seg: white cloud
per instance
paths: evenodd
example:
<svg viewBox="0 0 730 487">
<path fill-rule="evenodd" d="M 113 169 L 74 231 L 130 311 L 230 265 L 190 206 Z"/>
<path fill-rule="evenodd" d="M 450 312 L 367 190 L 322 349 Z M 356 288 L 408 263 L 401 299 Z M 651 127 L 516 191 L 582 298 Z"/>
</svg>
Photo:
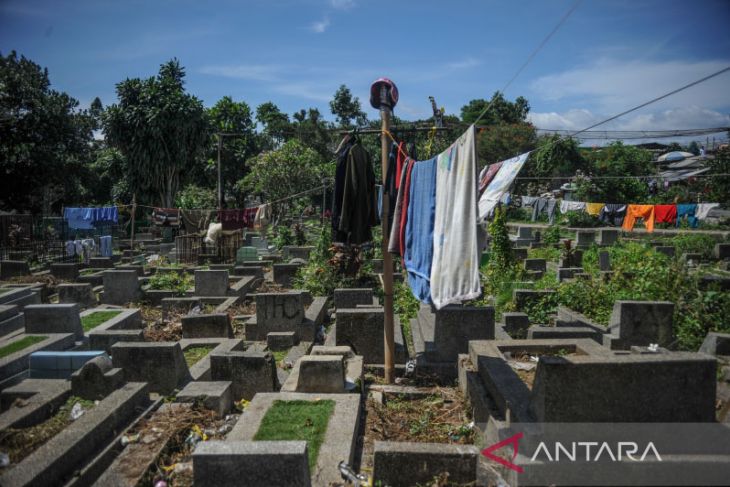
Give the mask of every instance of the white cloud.
<svg viewBox="0 0 730 487">
<path fill-rule="evenodd" d="M 329 26 L 330 25 L 330 21 L 328 17 L 324 17 L 322 20 L 313 22 L 309 27 L 312 32 L 317 33 L 324 33 Z"/>
<path fill-rule="evenodd" d="M 275 92 L 285 95 L 305 99 L 323 102 L 329 101 L 336 88 L 332 88 L 330 93 L 326 93 L 322 86 L 311 83 L 279 83 L 281 84 L 276 84 L 272 87 Z"/>
<path fill-rule="evenodd" d="M 330 0 L 330 5 L 334 8 L 340 10 L 347 10 L 355 6 L 355 0 Z"/>
<path fill-rule="evenodd" d="M 201 73 L 210 75 L 241 79 L 260 81 L 272 81 L 276 79 L 283 69 L 283 66 L 273 65 L 216 65 L 212 66 L 205 66 L 200 69 Z"/>
<path fill-rule="evenodd" d="M 471 57 L 467 58 L 459 61 L 445 64 L 445 67 L 450 70 L 455 70 L 466 69 L 478 66 L 482 63 L 480 61 Z"/>
<path fill-rule="evenodd" d="M 730 60 L 700 61 L 622 61 L 606 58 L 594 61 L 592 64 L 537 78 L 529 85 L 534 95 L 530 98 L 535 100 L 558 101 L 568 104 L 586 107 L 603 113 L 614 114 L 642 103 L 720 70 L 730 65 Z M 730 79 L 730 74 L 726 73 L 699 85 L 695 86 L 652 105 L 653 110 L 671 109 L 679 107 L 698 106 L 713 108 L 722 108 L 730 104 L 727 93 L 727 86 Z"/>
</svg>

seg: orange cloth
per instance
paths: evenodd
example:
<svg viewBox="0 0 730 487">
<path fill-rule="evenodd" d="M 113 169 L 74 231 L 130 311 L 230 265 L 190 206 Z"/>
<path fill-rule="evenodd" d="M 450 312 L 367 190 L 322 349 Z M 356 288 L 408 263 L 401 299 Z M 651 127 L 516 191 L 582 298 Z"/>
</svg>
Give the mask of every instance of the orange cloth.
<svg viewBox="0 0 730 487">
<path fill-rule="evenodd" d="M 654 205 L 628 205 L 622 228 L 625 231 L 632 231 L 637 218 L 643 218 L 645 226 L 648 232 L 653 232 L 655 219 L 654 210 Z"/>
</svg>

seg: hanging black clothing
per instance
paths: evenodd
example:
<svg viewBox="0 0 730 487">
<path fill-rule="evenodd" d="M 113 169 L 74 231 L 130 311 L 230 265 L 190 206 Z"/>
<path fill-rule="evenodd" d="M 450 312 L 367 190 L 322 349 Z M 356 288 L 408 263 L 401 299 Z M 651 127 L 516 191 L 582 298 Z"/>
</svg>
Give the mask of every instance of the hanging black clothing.
<svg viewBox="0 0 730 487">
<path fill-rule="evenodd" d="M 343 197 L 346 173 L 347 159 L 350 150 L 353 145 L 353 139 L 348 136 L 347 140 L 340 144 L 339 150 L 336 154 L 337 159 L 335 175 L 334 192 L 332 206 L 332 214 L 331 221 L 333 232 L 333 239 L 338 242 L 337 234 L 339 226 L 342 208 L 342 201 Z"/>
<path fill-rule="evenodd" d="M 359 143 L 355 143 L 350 149 L 347 155 L 345 169 L 345 174 L 341 207 L 337 237 L 337 241 L 353 244 L 361 244 L 372 240 L 372 234 L 371 227 L 377 225 L 377 195 L 375 189 L 375 176 L 370 156 Z"/>
<path fill-rule="evenodd" d="M 623 204 L 606 204 L 600 211 L 599 218 L 602 222 L 607 224 L 611 226 L 621 226 L 627 210 L 627 205 Z"/>
<path fill-rule="evenodd" d="M 398 145 L 393 142 L 389 156 L 385 183 L 383 191 L 383 197 L 388 199 L 389 207 L 387 223 L 387 230 L 389 235 L 393 222 L 395 209 L 398 189 L 397 188 L 399 182 L 400 174 L 397 174 L 397 159 L 399 155 Z"/>
</svg>

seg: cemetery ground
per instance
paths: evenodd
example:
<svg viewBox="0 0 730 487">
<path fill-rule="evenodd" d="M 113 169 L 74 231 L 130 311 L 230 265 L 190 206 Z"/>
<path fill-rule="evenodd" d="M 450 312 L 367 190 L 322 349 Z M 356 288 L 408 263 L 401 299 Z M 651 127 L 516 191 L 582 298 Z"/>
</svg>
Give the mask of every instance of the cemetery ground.
<svg viewBox="0 0 730 487">
<path fill-rule="evenodd" d="M 403 269 L 395 262 L 395 384 L 384 381 L 383 293 L 379 277 L 384 265 L 378 244 L 355 252 L 333 246 L 312 218 L 304 245 L 283 245 L 274 227 L 268 235 L 249 231 L 240 235 L 241 246 L 230 259 L 206 253 L 187 259 L 154 226 L 143 230 L 134 249 L 128 239 L 117 239 L 114 257 L 103 261 L 37 263 L 27 255 L 0 264 L 0 485 L 224 486 L 229 485 L 359 485 L 369 476 L 374 485 L 521 485 L 519 474 L 480 453 L 522 425 L 581 423 L 702 423 L 726 426 L 730 421 L 730 245 L 729 232 L 677 230 L 651 234 L 527 224 L 498 217 L 490 226 L 481 268 L 483 296 L 475 301 L 438 310 L 415 300 L 404 280 Z M 524 463 L 526 471 L 543 472 Z M 524 453 L 512 460 L 525 463 Z"/>
</svg>

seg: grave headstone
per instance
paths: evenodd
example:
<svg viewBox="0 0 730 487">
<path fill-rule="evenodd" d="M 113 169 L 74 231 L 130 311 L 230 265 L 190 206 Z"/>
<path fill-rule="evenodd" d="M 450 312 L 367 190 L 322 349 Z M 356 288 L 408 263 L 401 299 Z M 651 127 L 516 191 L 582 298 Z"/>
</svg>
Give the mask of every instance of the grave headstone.
<svg viewBox="0 0 730 487">
<path fill-rule="evenodd" d="M 72 281 L 76 279 L 79 275 L 79 268 L 78 264 L 74 263 L 54 263 L 50 265 L 50 271 L 52 275 L 56 278 L 61 280 Z"/>
<path fill-rule="evenodd" d="M 595 231 L 579 230 L 576 233 L 576 246 L 579 248 L 585 248 L 589 247 L 595 243 L 596 233 Z"/>
<path fill-rule="evenodd" d="M 25 320 L 25 329 L 27 334 L 58 333 L 72 333 L 78 341 L 83 338 L 84 333 L 80 318 L 78 304 L 72 303 L 66 303 L 64 304 L 49 304 L 29 305 L 24 308 Z"/>
<path fill-rule="evenodd" d="M 373 304 L 373 290 L 370 288 L 340 288 L 334 290 L 334 305 L 336 309 L 345 308 L 354 308 L 358 305 L 369 305 Z"/>
<path fill-rule="evenodd" d="M 528 253 L 528 249 L 525 247 L 514 247 L 516 248 L 512 248 L 512 255 L 515 260 L 521 261 L 527 259 Z"/>
<path fill-rule="evenodd" d="M 299 372 L 296 390 L 298 392 L 337 393 L 344 392 L 345 382 L 345 372 L 344 357 L 340 355 L 308 355 L 301 358 L 299 362 Z"/>
<path fill-rule="evenodd" d="M 78 303 L 79 305 L 84 307 L 95 306 L 97 300 L 90 283 L 66 283 L 64 284 L 59 284 L 57 287 L 59 298 L 59 303 Z"/>
<path fill-rule="evenodd" d="M 195 296 L 225 296 L 228 294 L 229 282 L 229 273 L 225 270 L 195 270 Z"/>
<path fill-rule="evenodd" d="M 118 342 L 111 346 L 111 353 L 113 365 L 124 370 L 125 380 L 129 382 L 147 382 L 150 391 L 162 394 L 169 394 L 177 388 L 182 387 L 192 379 L 181 348 L 179 342 Z"/>
<path fill-rule="evenodd" d="M 237 265 L 234 269 L 234 275 L 239 276 L 252 276 L 258 279 L 264 279 L 264 275 L 263 268 L 259 266 L 255 266 Z"/>
<path fill-rule="evenodd" d="M 631 346 L 647 346 L 651 344 L 657 344 L 661 347 L 669 347 L 673 341 L 673 321 L 674 303 L 670 302 L 648 301 L 615 301 L 609 323 L 609 330 L 611 335 L 618 338 L 612 338 L 611 348 L 627 349 Z"/>
<path fill-rule="evenodd" d="M 512 336 L 526 336 L 527 331 L 530 326 L 530 321 L 528 316 L 526 313 L 518 312 L 504 312 L 502 315 L 505 331 Z"/>
<path fill-rule="evenodd" d="M 599 267 L 600 271 L 604 272 L 611 271 L 610 253 L 604 250 L 599 252 Z"/>
<path fill-rule="evenodd" d="M 655 247 L 655 250 L 660 253 L 667 255 L 669 257 L 674 257 L 676 252 L 676 248 L 673 246 L 667 246 L 661 245 Z"/>
<path fill-rule="evenodd" d="M 111 257 L 91 257 L 89 260 L 90 267 L 95 268 L 114 268 L 114 263 Z"/>
<path fill-rule="evenodd" d="M 11 279 L 9 278 L 30 275 L 30 269 L 27 261 L 23 260 L 4 260 L 0 262 L 0 280 Z"/>
<path fill-rule="evenodd" d="M 619 229 L 598 229 L 598 241 L 599 245 L 603 246 L 607 246 L 614 245 L 618 241 L 619 233 Z"/>
<path fill-rule="evenodd" d="M 181 318 L 183 338 L 216 338 L 220 337 L 229 338 L 233 338 L 233 329 L 231 325 L 230 316 L 226 313 L 218 313 L 214 314 L 210 314 L 188 315 Z"/>
<path fill-rule="evenodd" d="M 535 271 L 546 272 L 546 259 L 531 258 L 533 259 L 525 259 L 524 266 L 525 270 L 530 271 Z"/>
<path fill-rule="evenodd" d="M 337 346 L 350 346 L 356 355 L 363 355 L 365 363 L 373 363 L 380 364 L 384 363 L 384 313 L 383 308 L 355 308 L 353 309 L 339 309 L 337 313 L 336 330 L 335 334 Z"/>
<path fill-rule="evenodd" d="M 403 486 L 410 485 L 426 485 L 447 472 L 449 483 L 456 485 L 476 485 L 477 477 L 477 466 L 480 456 L 479 449 L 472 445 L 448 445 L 432 443 L 398 442 L 392 441 L 375 441 L 373 456 L 373 480 L 376 485 Z"/>
<path fill-rule="evenodd" d="M 258 261 L 258 253 L 256 247 L 249 246 L 245 246 L 237 249 L 236 260 L 236 264 L 241 265 L 247 262 L 252 261 Z"/>
<path fill-rule="evenodd" d="M 210 353 L 211 377 L 212 381 L 231 381 L 233 401 L 237 401 L 241 399 L 251 400 L 256 393 L 263 392 L 274 392 L 279 389 L 279 385 L 274 357 L 268 352 L 237 351 L 219 352 L 214 351 Z"/>
<path fill-rule="evenodd" d="M 103 281 L 104 291 L 102 295 L 102 302 L 106 304 L 121 305 L 137 301 L 141 298 L 141 288 L 137 273 L 135 270 L 111 270 L 103 272 Z"/>
<path fill-rule="evenodd" d="M 260 334 L 261 330 L 276 331 L 289 331 L 294 330 L 296 326 L 300 324 L 304 318 L 304 295 L 299 292 L 290 292 L 288 293 L 259 293 L 255 295 L 256 307 L 256 319 Z"/>
<path fill-rule="evenodd" d="M 730 356 L 730 333 L 709 332 L 705 338 L 699 350 L 700 352 L 715 356 L 721 355 L 722 356 Z"/>
<path fill-rule="evenodd" d="M 720 260 L 730 259 L 730 243 L 719 243 L 715 245 L 713 251 L 713 255 L 715 259 Z"/>
<path fill-rule="evenodd" d="M 73 395 L 89 400 L 101 400 L 124 383 L 124 379 L 123 370 L 119 368 L 113 368 L 112 361 L 106 354 L 95 357 L 88 361 L 71 375 L 71 389 Z"/>
<path fill-rule="evenodd" d="M 188 403 L 200 401 L 202 398 L 202 405 L 206 408 L 216 412 L 219 417 L 223 417 L 230 411 L 233 402 L 232 397 L 232 383 L 229 381 L 192 381 L 185 386 L 176 396 L 176 401 L 182 403 Z"/>
<path fill-rule="evenodd" d="M 294 263 L 277 263 L 273 265 L 273 278 L 274 282 L 288 288 L 292 287 L 293 280 L 299 270 L 302 266 L 302 264 Z"/>
<path fill-rule="evenodd" d="M 294 331 L 289 332 L 269 332 L 266 336 L 267 349 L 274 351 L 287 350 L 298 343 L 297 333 Z"/>
</svg>

